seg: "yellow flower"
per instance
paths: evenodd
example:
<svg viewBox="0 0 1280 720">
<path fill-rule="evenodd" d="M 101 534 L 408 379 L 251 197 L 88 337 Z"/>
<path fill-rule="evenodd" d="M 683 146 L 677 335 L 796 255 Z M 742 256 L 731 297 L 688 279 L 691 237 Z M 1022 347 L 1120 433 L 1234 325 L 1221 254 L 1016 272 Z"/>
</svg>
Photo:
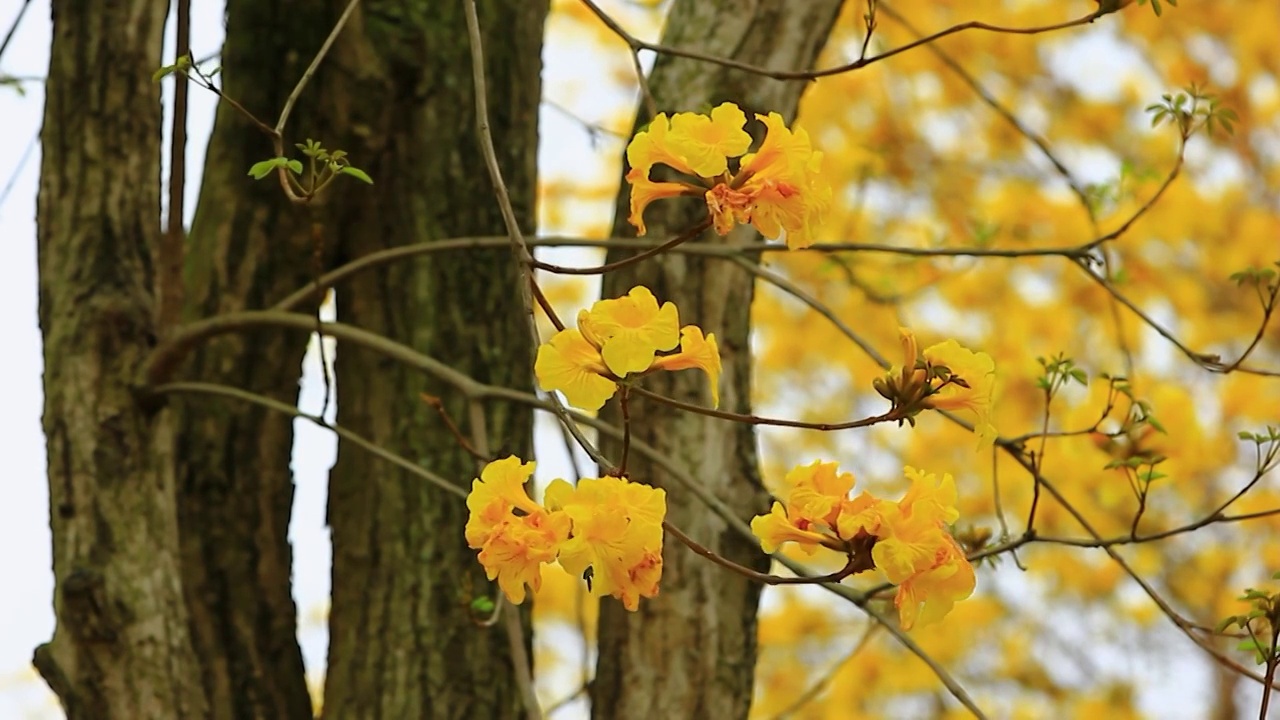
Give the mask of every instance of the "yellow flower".
<svg viewBox="0 0 1280 720">
<path fill-rule="evenodd" d="M 788 500 L 787 510 L 790 516 L 804 519 L 832 530 L 836 530 L 836 520 L 855 483 L 852 473 L 837 473 L 838 463 L 816 461 L 806 466 L 798 466 L 790 471 L 785 478 L 785 482 L 792 487 Z"/>
<path fill-rule="evenodd" d="M 979 438 L 979 448 L 990 447 L 998 434 L 992 422 L 992 398 L 995 381 L 994 360 L 985 353 L 971 351 L 951 339 L 918 352 L 916 339 L 911 331 L 900 328 L 903 351 L 903 366 L 892 368 L 886 376 L 876 379 L 873 384 L 878 393 L 894 402 L 894 408 L 903 408 L 913 413 L 921 409 L 965 410 L 973 413 L 975 431 Z M 947 367 L 949 374 L 944 378 L 916 366 L 921 360 L 927 368 Z"/>
<path fill-rule="evenodd" d="M 785 542 L 795 542 L 806 554 L 813 554 L 827 539 L 826 535 L 806 529 L 808 525 L 807 520 L 792 521 L 782 503 L 774 501 L 770 514 L 756 516 L 751 523 L 751 530 L 760 540 L 763 551 L 767 553 L 773 553 Z"/>
<path fill-rule="evenodd" d="M 943 545 L 936 550 L 933 563 L 927 568 L 902 582 L 895 597 L 895 605 L 899 608 L 900 626 L 908 630 L 917 624 L 924 625 L 936 622 L 950 612 L 956 602 L 968 598 L 975 589 L 976 579 L 974 571 L 958 544 L 949 534 L 942 533 Z"/>
<path fill-rule="evenodd" d="M 951 524 L 957 520 L 959 515 L 956 504 L 958 498 L 954 480 L 949 473 L 944 473 L 940 482 L 935 474 L 923 472 L 906 465 L 905 473 L 912 483 L 904 497 L 897 503 L 904 516 L 923 516 L 935 521 Z"/>
<path fill-rule="evenodd" d="M 945 365 L 950 371 L 950 381 L 942 383 L 937 391 L 925 398 L 925 406 L 942 410 L 966 410 L 974 413 L 976 433 L 979 437 L 980 447 L 989 447 L 998 434 L 992 422 L 992 398 L 995 380 L 995 371 L 993 359 L 985 353 L 970 351 L 954 340 L 948 340 L 925 349 L 922 355 L 931 366 Z"/>
<path fill-rule="evenodd" d="M 687 162 L 690 174 L 710 179 L 728 171 L 727 158 L 739 156 L 746 152 L 751 143 L 751 137 L 743 128 L 746 123 L 745 114 L 735 104 L 726 102 L 712 110 L 709 116 L 692 113 L 677 113 L 671 119 L 671 137 L 673 149 L 680 153 Z"/>
<path fill-rule="evenodd" d="M 490 580 L 497 579 L 500 587 L 511 601 L 518 604 L 524 600 L 526 584 L 536 591 L 541 587 L 541 564 L 555 561 L 561 545 L 568 537 L 571 519 L 565 513 L 549 512 L 530 498 L 523 488 L 536 467 L 534 462 L 523 463 L 516 456 L 490 462 L 483 470 L 479 479 L 474 480 L 466 501 L 470 514 L 465 529 L 465 537 L 470 548 L 480 550 L 479 559 Z"/>
<path fill-rule="evenodd" d="M 624 297 L 597 301 L 590 310 L 579 312 L 577 329 L 563 329 L 539 348 L 535 364 L 535 374 L 543 390 L 563 392 L 570 405 L 586 410 L 598 410 L 617 391 L 617 382 L 627 376 L 661 370 L 702 369 L 708 374 L 714 404 L 718 407 L 718 384 L 722 365 L 714 335 L 706 335 L 696 326 L 679 327 L 678 311 L 670 301 L 661 305 L 647 288 L 637 285 Z M 668 355 L 658 355 L 675 349 L 679 345 L 681 351 Z"/>
<path fill-rule="evenodd" d="M 490 580 L 497 579 L 499 586 L 511 602 L 517 604 L 524 601 L 526 584 L 536 593 L 541 587 L 541 566 L 545 563 L 553 562 L 569 535 L 570 517 L 564 513 L 550 513 L 540 509 L 528 515 L 520 516 L 512 515 L 496 526 L 481 548 L 478 558 Z"/>
<path fill-rule="evenodd" d="M 969 597 L 976 583 L 974 570 L 945 526 L 959 518 L 955 507 L 957 496 L 953 478 L 945 473 L 939 482 L 936 476 L 907 466 L 904 471 L 913 484 L 896 506 L 882 516 L 882 523 L 875 533 L 879 539 L 872 550 L 873 560 L 891 582 L 900 586 L 895 602 L 899 609 L 901 626 L 909 630 L 915 623 L 926 624 L 944 617 L 957 601 Z"/>
<path fill-rule="evenodd" d="M 579 313 L 578 326 L 587 341 L 598 348 L 608 369 L 616 376 L 622 377 L 629 373 L 646 371 L 653 363 L 656 352 L 673 350 L 679 342 L 679 323 L 677 308 L 669 301 L 660 307 L 652 293 L 645 286 L 635 286 L 625 297 L 597 301 L 589 311 Z"/>
<path fill-rule="evenodd" d="M 675 148 L 676 144 L 667 140 L 672 124 L 665 114 L 658 113 L 645 131 L 636 134 L 628 146 L 626 154 L 630 169 L 625 179 L 632 184 L 629 222 L 637 227 L 638 235 L 646 234 L 642 213 L 652 201 L 658 199 L 683 195 L 699 195 L 702 191 L 696 186 L 679 182 L 662 182 L 650 180 L 649 175 L 654 164 L 663 164 L 686 174 L 695 175 L 694 171 L 685 159 Z"/>
<path fill-rule="evenodd" d="M 534 471 L 535 462 L 522 463 L 518 457 L 511 456 L 488 463 L 481 473 L 481 478 L 474 480 L 466 501 L 470 514 L 465 530 L 466 539 L 472 548 L 479 548 L 491 531 L 517 508 L 527 513 L 541 508 L 525 493 L 524 486 Z"/>
<path fill-rule="evenodd" d="M 539 348 L 535 362 L 535 374 L 541 387 L 548 391 L 560 390 L 570 405 L 586 410 L 598 410 L 616 391 L 617 387 L 614 381 L 607 376 L 609 372 L 598 349 L 588 342 L 578 330 L 566 329 L 559 332 Z"/>
<path fill-rule="evenodd" d="M 700 189 L 678 182 L 660 182 L 651 181 L 646 178 L 641 178 L 633 181 L 630 203 L 631 212 L 627 220 L 637 228 L 637 234 L 643 236 L 648 231 L 643 219 L 643 212 L 653 201 L 666 198 L 676 197 L 684 195 L 695 195 L 701 193 Z"/>
<path fill-rule="evenodd" d="M 902 626 L 907 629 L 917 622 L 924 624 L 942 618 L 958 600 L 968 597 L 975 587 L 975 573 L 946 526 L 958 518 L 956 489 L 952 476 L 945 473 L 940 481 L 936 475 L 905 467 L 911 486 L 898 502 L 886 501 L 864 492 L 852 500 L 848 496 L 856 481 L 851 473 L 839 473 L 837 464 L 818 461 L 806 466 L 796 466 L 785 478 L 790 489 L 784 502 L 774 502 L 769 514 L 754 517 L 750 525 L 766 553 L 773 553 L 784 543 L 792 542 L 811 555 L 820 545 L 847 553 L 852 567 L 860 569 L 879 568 L 899 589 L 896 601 Z M 860 556 L 870 546 L 870 559 Z"/>
<path fill-rule="evenodd" d="M 681 329 L 680 351 L 674 354 L 655 358 L 652 368 L 671 371 L 697 368 L 707 373 L 714 407 L 719 407 L 719 379 L 722 369 L 718 346 L 714 334 L 708 334 L 704 337 L 702 330 L 698 326 L 689 325 Z"/>
<path fill-rule="evenodd" d="M 813 150 L 807 132 L 788 129 L 782 117 L 776 113 L 755 116 L 767 127 L 764 140 L 757 152 L 745 154 L 750 145 L 750 135 L 743 129 L 746 119 L 741 109 L 731 103 L 723 103 L 708 114 L 678 113 L 669 118 L 664 114 L 657 115 L 647 129 L 637 134 L 626 149 L 630 169 L 625 178 L 632 184 L 630 221 L 641 235 L 646 233 L 642 212 L 655 199 L 685 195 L 703 195 L 717 233 L 724 236 L 736 225 L 750 223 L 766 237 L 776 238 L 785 234 L 789 248 L 802 248 L 814 243 L 814 231 L 831 204 L 831 185 L 821 176 L 822 153 Z M 650 180 L 650 171 L 660 163 L 701 182 L 702 188 L 691 182 L 662 182 Z M 730 178 L 730 159 L 740 156 L 738 171 Z"/>
<path fill-rule="evenodd" d="M 785 505 L 775 501 L 769 514 L 755 517 L 751 524 L 752 531 L 758 537 L 765 552 L 772 553 L 784 542 L 795 542 L 807 553 L 812 554 L 819 545 L 835 548 L 841 547 L 844 541 L 852 539 L 853 534 L 846 535 L 836 530 L 856 479 L 850 472 L 839 473 L 837 463 L 816 461 L 808 465 L 794 467 L 785 477 L 784 481 L 789 488 Z"/>
<path fill-rule="evenodd" d="M 807 133 L 803 130 L 790 131 L 779 113 L 770 113 L 766 116 L 756 115 L 768 127 L 765 139 L 758 152 L 743 157 L 740 176 L 747 179 L 739 188 L 754 200 L 749 220 L 764 236 L 776 238 L 785 231 L 787 246 L 794 249 L 807 247 L 814 242 L 813 230 L 830 206 L 832 189 L 821 173 L 822 152 L 813 151 Z"/>
<path fill-rule="evenodd" d="M 591 592 L 596 596 L 610 595 L 619 599 L 628 610 L 637 610 L 639 597 L 654 597 L 658 592 L 658 583 L 661 577 L 663 529 L 661 524 L 666 512 L 665 491 L 614 477 L 582 478 L 575 489 L 562 481 L 554 482 L 547 490 L 548 507 L 561 508 L 572 520 L 571 538 L 560 548 L 559 563 L 571 574 L 580 575 L 591 567 Z"/>
<path fill-rule="evenodd" d="M 908 516 L 897 510 L 886 513 L 877 534 L 879 538 L 873 549 L 872 554 L 876 567 L 883 571 L 891 583 L 900 584 L 914 575 L 931 567 L 947 533 L 940 523 L 926 516 Z"/>
<path fill-rule="evenodd" d="M 892 508 L 892 504 L 878 498 L 865 491 L 854 499 L 842 501 L 836 525 L 836 530 L 841 538 L 852 539 L 862 532 L 872 535 L 878 535 L 887 510 Z"/>
</svg>

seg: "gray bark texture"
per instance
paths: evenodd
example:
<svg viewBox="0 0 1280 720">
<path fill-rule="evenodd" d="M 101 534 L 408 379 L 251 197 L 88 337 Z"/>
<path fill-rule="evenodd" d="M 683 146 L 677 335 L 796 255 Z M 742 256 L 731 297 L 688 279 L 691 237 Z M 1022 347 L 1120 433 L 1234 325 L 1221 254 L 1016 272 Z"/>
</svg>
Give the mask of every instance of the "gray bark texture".
<svg viewBox="0 0 1280 720">
<path fill-rule="evenodd" d="M 296 633 L 296 610 L 291 591 L 291 550 L 287 535 L 294 489 L 290 465 L 293 420 L 288 416 L 234 400 L 203 396 L 178 400 L 177 468 L 185 592 L 212 717 L 221 720 L 297 720 L 313 717 Z M 209 143 L 199 200 L 186 251 L 186 319 L 264 308 L 311 280 L 324 256 L 316 257 L 316 243 L 325 241 L 323 228 L 313 237 L 313 213 L 285 199 L 273 176 L 257 183 L 245 174 L 252 163 L 274 156 L 270 138 L 228 104 L 221 103 Z M 227 39 L 221 57 L 223 91 L 265 122 L 273 123 L 299 78 L 336 22 L 337 14 L 323 3 L 282 0 L 230 0 L 227 6 Z M 185 369 L 188 378 L 243 388 L 292 405 L 297 401 L 301 361 L 308 341 L 307 333 L 271 328 L 226 335 L 201 346 Z M 324 64 L 295 107 L 287 132 L 291 138 L 326 138 L 321 87 L 331 75 L 331 66 Z"/>
<path fill-rule="evenodd" d="M 121 0 L 117 2 L 54 2 L 51 59 L 47 80 L 38 207 L 39 313 L 44 340 L 44 427 L 47 443 L 57 625 L 52 640 L 36 649 L 34 663 L 59 698 L 68 718 L 135 720 L 205 717 L 207 708 L 182 594 L 173 454 L 172 416 L 168 410 L 145 411 L 135 401 L 130 388 L 155 340 L 152 264 L 160 236 L 160 89 L 150 76 L 161 63 L 161 41 L 168 3 L 163 0 Z"/>
<path fill-rule="evenodd" d="M 506 634 L 501 626 L 478 627 L 469 608 L 470 600 L 493 592 L 463 534 L 466 506 L 401 470 L 370 461 L 361 449 L 342 446 L 331 476 L 328 514 L 334 541 L 330 660 L 325 690 L 325 717 L 338 719 L 467 718 L 487 719 L 523 717 Z M 339 261 L 397 246 L 459 236 L 506 234 L 480 150 L 476 128 L 469 39 L 462 2 L 369 1 L 362 4 L 334 50 L 331 121 L 348 133 L 328 144 L 349 151 L 352 162 L 370 173 L 377 184 L 371 193 L 359 188 L 330 201 L 327 228 L 338 241 Z M 519 276 L 511 249 L 430 254 L 356 276 L 337 290 L 339 318 L 411 346 L 485 383 L 532 391 L 531 340 L 520 301 Z M 437 413 L 419 398 L 424 393 L 442 398 L 449 416 L 466 435 L 476 430 L 465 400 L 453 389 L 362 348 L 342 346 L 338 352 L 339 423 L 467 488 L 478 467 Z M 537 124 L 545 0 L 482 0 L 478 5 L 486 63 L 491 129 L 519 221 L 528 232 L 535 224 Z M 530 410 L 492 402 L 483 407 L 488 445 L 494 454 L 531 456 L 532 418 Z"/>
<path fill-rule="evenodd" d="M 610 599 L 601 606 L 597 674 L 591 688 L 594 717 L 603 720 L 650 720 L 654 718 L 746 718 L 751 704 L 756 654 L 756 617 L 760 586 L 697 557 L 669 536 L 664 546 L 664 571 L 660 595 L 632 614 Z M 675 0 L 661 43 L 778 70 L 811 68 L 842 5 L 840 0 Z M 723 260 L 671 253 L 605 275 L 602 296 L 618 297 L 637 284 L 649 286 L 660 302 L 673 301 L 681 311 L 681 324 L 695 324 L 716 335 L 722 356 L 721 409 L 750 414 L 751 366 L 748 325 L 754 277 Z M 629 411 L 634 435 L 688 468 L 695 481 L 727 503 L 744 520 L 767 510 L 767 495 L 759 478 L 754 427 L 688 413 L 633 396 Z M 736 102 L 748 115 L 777 111 L 789 120 L 794 118 L 804 81 L 778 81 L 701 62 L 660 54 L 648 83 L 660 112 L 700 111 L 726 101 Z M 766 571 L 768 563 L 757 544 L 736 534 L 694 496 L 641 457 L 633 456 L 628 467 L 634 479 L 667 489 L 669 520 L 702 544 L 740 564 Z M 646 214 L 649 237 L 662 238 L 679 233 L 706 216 L 706 206 L 695 200 L 655 202 Z M 689 372 L 656 374 L 643 381 L 646 389 L 687 402 L 708 403 L 705 375 Z M 623 183 L 613 229 L 616 237 L 635 233 L 627 222 L 629 186 Z M 754 230 L 738 228 L 726 240 L 730 242 L 760 241 Z M 653 119 L 642 106 L 636 125 L 637 130 Z M 609 263 L 629 256 L 630 251 L 611 251 Z M 621 418 L 612 404 L 604 415 L 615 423 Z M 753 122 L 747 129 L 758 137 L 761 129 Z M 617 446 L 605 450 L 616 458 Z"/>
</svg>

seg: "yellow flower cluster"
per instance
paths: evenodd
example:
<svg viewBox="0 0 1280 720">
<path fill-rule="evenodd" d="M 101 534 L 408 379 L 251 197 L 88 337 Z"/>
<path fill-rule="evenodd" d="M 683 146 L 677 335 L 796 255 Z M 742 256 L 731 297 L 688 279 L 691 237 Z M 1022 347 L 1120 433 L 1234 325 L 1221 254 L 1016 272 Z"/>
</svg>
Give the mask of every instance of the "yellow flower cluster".
<svg viewBox="0 0 1280 720">
<path fill-rule="evenodd" d="M 640 597 L 656 597 L 662 570 L 663 521 L 666 511 L 665 491 L 615 477 L 583 478 L 574 486 L 559 478 L 551 483 L 545 494 L 545 506 L 534 502 L 523 489 L 536 465 L 513 456 L 489 463 L 474 481 L 466 502 L 470 513 L 464 534 L 470 548 L 479 550 L 479 559 L 490 580 L 496 580 L 508 599 L 517 605 L 525 599 L 526 585 L 536 592 L 541 588 L 542 564 L 558 561 L 570 574 L 585 575 L 589 570 L 593 595 L 617 597 L 629 610 L 636 611 Z"/>
<path fill-rule="evenodd" d="M 632 184 L 629 220 L 642 236 L 646 231 L 642 213 L 653 200 L 678 196 L 704 197 L 717 232 L 724 236 L 737 224 L 753 224 L 765 237 L 776 238 L 784 234 L 789 248 L 806 248 L 814 242 L 813 231 L 831 204 L 832 189 L 820 173 L 823 153 L 813 150 L 806 131 L 788 129 L 782 117 L 776 113 L 755 116 L 766 126 L 766 135 L 758 152 L 746 154 L 752 138 L 744 129 L 747 117 L 737 105 L 725 102 L 706 115 L 694 113 L 658 114 L 646 129 L 635 136 L 626 150 L 630 169 L 625 179 Z M 697 181 L 655 181 L 650 178 L 652 168 L 661 163 Z M 730 158 L 735 158 L 736 171 L 731 167 Z"/>
<path fill-rule="evenodd" d="M 948 473 L 940 479 L 907 466 L 904 470 L 912 485 L 902 499 L 896 502 L 883 500 L 864 492 L 850 499 L 855 480 L 851 473 L 838 473 L 837 464 L 818 462 L 794 468 L 785 478 L 788 489 L 786 504 L 775 502 L 769 514 L 755 517 L 750 525 L 765 552 L 774 553 L 784 542 L 796 543 L 804 552 L 813 553 L 820 546 L 853 554 L 871 547 L 871 560 L 898 589 L 895 602 L 903 629 L 935 622 L 945 616 L 957 601 L 967 598 L 975 588 L 974 570 L 946 527 L 958 518 L 955 483 Z"/>
<path fill-rule="evenodd" d="M 708 374 L 714 406 L 718 406 L 718 387 L 721 363 L 714 334 L 704 335 L 699 327 L 691 325 L 680 328 L 677 308 L 669 302 L 659 306 L 655 297 L 646 287 L 638 286 L 621 298 L 602 300 L 578 314 L 578 328 L 561 330 L 539 348 L 535 362 L 535 374 L 543 390 L 562 392 L 569 404 L 584 410 L 597 410 L 617 391 L 617 382 L 631 375 L 638 376 L 659 370 L 701 369 Z"/>
<path fill-rule="evenodd" d="M 962 410 L 972 413 L 980 447 L 990 447 L 998 434 L 992 420 L 992 399 L 995 381 L 994 360 L 987 354 L 968 350 L 954 340 L 948 340 L 920 351 L 914 334 L 905 328 L 899 328 L 904 357 L 902 366 L 893 368 L 888 375 L 872 382 L 879 394 L 894 402 L 894 407 L 910 411 L 927 409 Z"/>
</svg>

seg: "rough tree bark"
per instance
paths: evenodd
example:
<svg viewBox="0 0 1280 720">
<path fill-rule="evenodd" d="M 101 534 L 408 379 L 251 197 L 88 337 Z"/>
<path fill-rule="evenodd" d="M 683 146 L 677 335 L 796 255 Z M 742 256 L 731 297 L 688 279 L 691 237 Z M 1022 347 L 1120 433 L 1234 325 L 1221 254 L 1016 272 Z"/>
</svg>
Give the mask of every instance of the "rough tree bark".
<svg viewBox="0 0 1280 720">
<path fill-rule="evenodd" d="M 130 392 L 139 368 L 155 341 L 152 264 L 160 233 L 160 89 L 150 76 L 161 63 L 161 41 L 168 3 L 164 0 L 122 0 L 110 3 L 54 2 L 51 60 L 47 80 L 37 215 L 41 328 L 44 336 L 44 427 L 47 443 L 57 625 L 52 640 L 36 649 L 34 663 L 59 698 L 68 717 L 131 720 L 205 717 L 207 706 L 188 625 L 180 577 L 171 416 L 168 410 L 142 410 Z"/>
<path fill-rule="evenodd" d="M 669 537 L 665 544 L 661 594 L 632 614 L 608 599 L 601 608 L 597 673 L 591 689 L 593 717 L 611 720 L 649 720 L 660 717 L 746 718 L 751 703 L 756 651 L 756 617 L 760 586 L 697 557 Z M 841 0 L 677 0 L 669 14 L 662 43 L 775 69 L 811 68 L 837 16 Z M 664 254 L 605 276 L 601 295 L 615 298 L 640 283 L 680 309 L 682 323 L 693 323 L 717 335 L 722 357 L 721 408 L 738 413 L 750 413 L 749 310 L 753 294 L 753 276 L 723 261 L 690 255 Z M 768 509 L 758 470 L 754 427 L 682 412 L 634 396 L 629 411 L 636 436 L 687 467 L 694 479 L 729 505 L 744 520 Z M 732 100 L 749 114 L 774 111 L 793 119 L 804 83 L 776 81 L 695 61 L 659 55 L 649 82 L 658 109 L 670 112 L 697 110 Z M 667 489 L 669 520 L 712 550 L 741 564 L 764 571 L 768 564 L 758 545 L 737 535 L 692 495 L 643 458 L 633 457 L 628 465 L 633 477 Z M 669 201 L 654 205 L 646 215 L 649 236 L 659 238 L 679 233 L 706 216 L 704 205 Z M 707 402 L 705 378 L 696 372 L 658 374 L 645 380 L 646 389 L 689 402 Z M 624 184 L 619 193 L 614 235 L 634 234 L 628 222 L 628 187 Z M 728 242 L 760 241 L 755 233 L 739 227 Z M 653 119 L 642 106 L 636 124 L 637 130 Z M 632 253 L 613 250 L 606 259 L 611 263 Z M 615 407 L 609 406 L 613 422 L 620 420 Z M 616 457 L 617 447 L 605 449 Z"/>
<path fill-rule="evenodd" d="M 369 463 L 363 451 L 342 447 L 330 481 L 329 517 L 334 543 L 330 660 L 325 691 L 325 716 L 333 718 L 513 718 L 523 716 L 503 627 L 480 628 L 473 622 L 468 601 L 492 591 L 463 536 L 466 506 L 398 469 Z M 329 227 L 340 241 L 340 260 L 395 246 L 457 236 L 505 234 L 477 141 L 468 35 L 461 2 L 370 1 L 363 4 L 335 50 L 334 120 L 352 134 L 334 143 L 376 179 L 375 192 L 354 192 L 334 209 Z M 431 255 L 358 276 L 338 290 L 339 319 L 376 331 L 435 357 L 483 382 L 532 391 L 531 344 L 519 299 L 519 278 L 510 249 Z M 443 397 L 450 417 L 466 434 L 473 428 L 465 402 L 449 388 L 359 348 L 338 348 L 339 422 L 466 488 L 478 468 L 434 410 L 424 405 L 419 393 Z M 478 3 L 487 66 L 492 132 L 519 220 L 527 230 L 534 226 L 541 41 L 548 0 L 486 0 Z M 490 449 L 530 457 L 533 418 L 527 409 L 491 404 L 484 408 Z"/>
<path fill-rule="evenodd" d="M 296 634 L 296 610 L 291 591 L 291 549 L 287 537 L 293 494 L 290 460 L 293 438 L 291 417 L 232 400 L 203 397 L 178 400 L 177 468 L 185 592 L 213 719 L 299 720 L 313 715 Z M 249 166 L 274 154 L 270 139 L 229 104 L 220 104 L 206 156 L 200 196 L 186 252 L 187 320 L 229 312 L 264 308 L 309 281 L 315 270 L 310 212 L 290 204 L 273 177 L 258 183 L 246 175 Z M 337 19 L 336 13 L 324 3 L 283 0 L 229 0 L 227 7 L 227 39 L 221 57 L 223 91 L 270 125 Z M 188 377 L 247 389 L 292 405 L 297 401 L 301 361 L 308 341 L 307 334 L 273 328 L 224 336 L 200 348 L 188 365 Z M 326 138 L 320 86 L 333 70 L 323 63 L 314 84 L 298 99 L 287 130 L 289 139 Z"/>
</svg>

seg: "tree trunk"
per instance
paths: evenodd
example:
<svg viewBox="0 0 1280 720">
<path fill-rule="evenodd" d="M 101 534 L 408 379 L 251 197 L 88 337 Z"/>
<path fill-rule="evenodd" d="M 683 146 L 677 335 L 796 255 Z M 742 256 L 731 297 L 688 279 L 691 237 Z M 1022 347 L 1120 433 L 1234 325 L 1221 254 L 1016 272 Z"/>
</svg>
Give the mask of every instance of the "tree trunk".
<svg viewBox="0 0 1280 720">
<path fill-rule="evenodd" d="M 137 720 L 205 717 L 206 701 L 188 625 L 180 577 L 171 419 L 168 411 L 146 412 L 136 404 L 130 388 L 155 339 L 152 265 L 160 234 L 160 89 L 150 76 L 161 63 L 161 42 L 167 7 L 165 0 L 122 0 L 110 3 L 54 2 L 51 61 L 47 79 L 38 210 L 40 321 L 44 339 L 44 428 L 47 440 L 57 626 L 52 641 L 37 648 L 34 663 L 59 698 L 69 718 Z"/>
<path fill-rule="evenodd" d="M 180 401 L 177 454 L 184 583 L 212 718 L 226 719 L 294 720 L 313 717 L 296 633 L 296 610 L 291 591 L 291 550 L 287 537 L 293 493 L 290 459 L 293 439 L 292 418 L 232 400 L 202 397 Z M 206 158 L 200 197 L 186 253 L 187 319 L 267 306 L 311 280 L 315 268 L 309 211 L 289 204 L 273 177 L 257 182 L 245 174 L 253 163 L 274 156 L 270 138 L 225 102 L 219 107 Z M 221 58 L 225 93 L 270 125 L 335 22 L 338 15 L 322 3 L 281 0 L 230 0 L 227 7 L 227 39 Z M 275 328 L 226 335 L 199 348 L 187 371 L 192 379 L 233 385 L 293 405 L 297 401 L 301 361 L 308 341 L 307 334 Z M 318 87 L 333 70 L 323 63 L 313 84 L 298 98 L 287 133 L 291 138 L 326 137 Z M 297 157 L 290 142 L 285 151 Z"/>
<path fill-rule="evenodd" d="M 632 614 L 607 598 L 601 609 L 597 674 L 592 686 L 593 718 L 616 720 L 680 717 L 746 718 L 750 707 L 756 654 L 756 617 L 760 586 L 697 557 L 668 536 L 665 545 L 661 594 Z M 775 69 L 810 68 L 829 33 L 841 4 L 839 0 L 813 0 L 801 3 L 778 0 L 677 0 L 670 13 L 662 43 Z M 717 336 L 723 361 L 721 408 L 750 414 L 749 310 L 753 294 L 753 276 L 721 260 L 671 253 L 607 274 L 603 283 L 603 297 L 618 297 L 637 284 L 648 286 L 660 300 L 676 303 L 683 324 L 696 324 Z M 728 504 L 744 521 L 768 508 L 758 473 L 754 427 L 682 412 L 638 397 L 631 399 L 630 414 L 634 435 L 687 467 L 696 481 Z M 729 100 L 749 114 L 776 111 L 793 119 L 804 81 L 776 81 L 691 60 L 659 55 L 649 85 L 660 111 L 696 111 Z M 714 551 L 741 564 L 765 571 L 768 564 L 758 545 L 739 536 L 688 492 L 643 458 L 633 457 L 628 465 L 633 477 L 667 489 L 668 520 Z M 707 215 L 704 204 L 669 200 L 652 206 L 646 216 L 649 237 L 662 238 L 683 231 Z M 645 380 L 646 389 L 693 403 L 707 403 L 704 375 L 686 372 L 653 375 Z M 618 236 L 635 232 L 627 223 L 629 186 L 623 184 L 613 231 Z M 759 241 L 754 232 L 739 227 L 728 242 Z M 653 118 L 642 107 L 635 128 L 640 129 Z M 611 263 L 632 253 L 613 250 L 606 259 Z M 615 406 L 610 406 L 611 421 L 620 420 Z M 617 447 L 605 449 L 616 458 Z"/>
<path fill-rule="evenodd" d="M 473 623 L 469 601 L 495 592 L 463 539 L 466 505 L 400 470 L 368 461 L 362 450 L 341 446 L 330 484 L 329 517 L 334 543 L 329 669 L 325 691 L 326 718 L 515 718 L 523 715 L 503 626 L 483 628 Z M 378 183 L 371 192 L 356 190 L 334 208 L 332 226 L 343 260 L 391 247 L 457 236 L 506 233 L 477 142 L 468 35 L 461 1 L 421 3 L 386 0 L 363 3 L 335 50 L 342 72 L 333 85 L 335 124 L 352 132 L 337 144 Z M 510 249 L 425 256 L 357 276 L 338 291 L 339 318 L 407 344 L 487 383 L 532 391 L 531 341 L 519 299 L 519 276 Z M 465 433 L 472 429 L 465 401 L 450 388 L 360 348 L 344 346 L 338 349 L 339 422 L 466 488 L 478 467 L 436 413 L 419 398 L 420 393 L 443 397 L 449 416 Z M 494 140 L 519 221 L 527 231 L 534 227 L 541 40 L 547 0 L 489 0 L 479 3 Z M 485 407 L 487 437 L 492 452 L 530 457 L 533 418 L 528 410 L 494 403 Z"/>
</svg>

